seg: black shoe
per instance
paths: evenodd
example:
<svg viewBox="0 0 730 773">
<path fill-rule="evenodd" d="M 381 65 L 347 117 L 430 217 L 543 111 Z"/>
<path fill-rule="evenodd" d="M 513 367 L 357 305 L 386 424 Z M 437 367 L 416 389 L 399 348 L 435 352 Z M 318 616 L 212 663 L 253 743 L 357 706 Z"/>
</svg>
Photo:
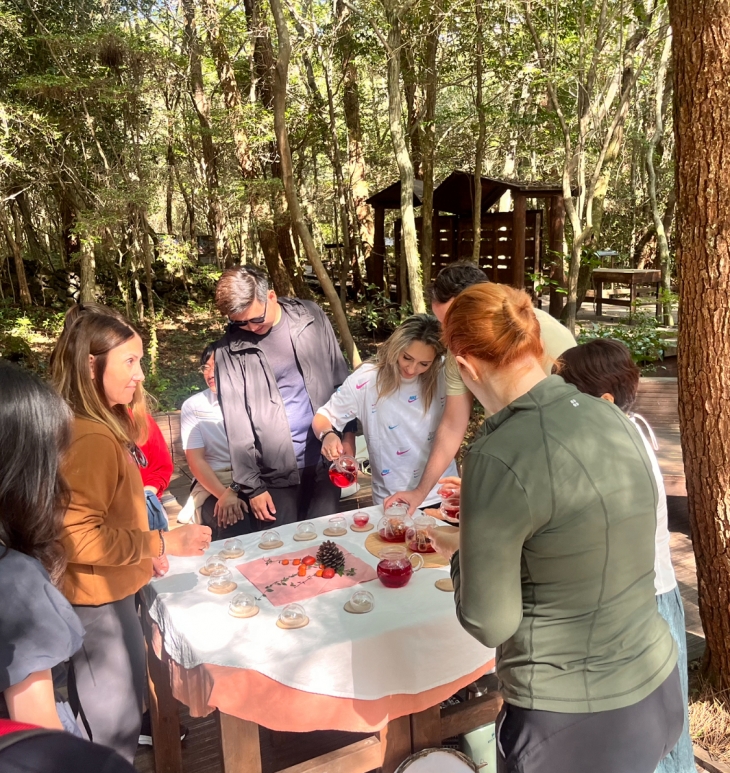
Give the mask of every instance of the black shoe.
<svg viewBox="0 0 730 773">
<path fill-rule="evenodd" d="M 141 727 L 138 741 L 138 745 L 153 746 L 151 724 L 151 720 L 149 711 L 145 711 L 143 714 Z M 188 728 L 181 724 L 180 724 L 179 729 L 181 742 L 185 739 L 188 733 Z"/>
</svg>

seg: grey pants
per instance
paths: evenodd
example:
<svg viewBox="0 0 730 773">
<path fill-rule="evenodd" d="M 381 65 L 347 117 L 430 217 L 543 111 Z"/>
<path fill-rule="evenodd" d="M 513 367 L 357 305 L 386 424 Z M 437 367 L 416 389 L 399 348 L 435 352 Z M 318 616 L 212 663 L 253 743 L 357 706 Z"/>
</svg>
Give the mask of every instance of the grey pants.
<svg viewBox="0 0 730 773">
<path fill-rule="evenodd" d="M 134 760 L 141 726 L 144 686 L 146 673 L 144 641 L 140 621 L 136 612 L 134 594 L 121 600 L 98 606 L 73 606 L 86 631 L 83 647 L 71 658 L 69 674 L 69 700 L 80 725 L 94 742 L 112 748 L 130 763 Z"/>
<path fill-rule="evenodd" d="M 496 721 L 498 746 L 497 773 L 653 773 L 661 759 L 673 749 L 682 730 L 684 719 L 684 708 L 678 670 L 676 666 L 671 674 L 653 693 L 632 706 L 589 714 L 583 713 L 573 714 L 524 709 L 505 703 Z"/>
<path fill-rule="evenodd" d="M 300 469 L 300 481 L 299 485 L 282 488 L 268 488 L 269 492 L 276 508 L 276 521 L 257 521 L 258 531 L 274 529 L 278 526 L 316 518 L 339 512 L 341 491 L 329 480 L 328 467 L 321 463 Z"/>
</svg>

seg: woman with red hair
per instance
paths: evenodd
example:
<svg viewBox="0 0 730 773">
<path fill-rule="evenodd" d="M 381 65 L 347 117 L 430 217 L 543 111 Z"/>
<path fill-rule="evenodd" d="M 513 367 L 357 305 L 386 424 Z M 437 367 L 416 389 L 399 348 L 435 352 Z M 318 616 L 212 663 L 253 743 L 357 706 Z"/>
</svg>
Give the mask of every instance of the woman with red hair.
<svg viewBox="0 0 730 773">
<path fill-rule="evenodd" d="M 498 719 L 498 771 L 510 773 L 652 773 L 680 736 L 683 714 L 676 646 L 654 600 L 654 535 L 658 494 L 649 459 L 639 435 L 621 411 L 610 403 L 583 394 L 557 376 L 545 376 L 539 327 L 528 294 L 503 285 L 481 284 L 461 292 L 446 315 L 443 340 L 455 356 L 465 383 L 489 415 L 465 459 L 461 491 L 460 531 L 432 530 L 436 550 L 450 557 L 457 615 L 464 629 L 488 647 L 497 647 L 497 670 L 505 703 Z"/>
</svg>

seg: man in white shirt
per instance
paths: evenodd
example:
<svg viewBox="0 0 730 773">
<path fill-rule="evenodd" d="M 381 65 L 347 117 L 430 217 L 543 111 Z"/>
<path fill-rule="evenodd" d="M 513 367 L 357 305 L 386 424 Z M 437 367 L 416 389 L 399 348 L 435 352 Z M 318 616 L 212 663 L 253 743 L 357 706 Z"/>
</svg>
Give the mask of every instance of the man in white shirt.
<svg viewBox="0 0 730 773">
<path fill-rule="evenodd" d="M 213 540 L 224 539 L 241 534 L 249 533 L 253 530 L 247 513 L 245 497 L 230 488 L 232 480 L 230 452 L 222 412 L 217 396 L 215 378 L 214 343 L 209 343 L 201 355 L 201 369 L 208 389 L 194 395 L 183 403 L 181 411 L 181 439 L 187 462 L 196 482 L 191 493 L 197 520 L 212 528 Z"/>
<path fill-rule="evenodd" d="M 446 387 L 446 403 L 444 413 L 435 436 L 430 456 L 417 487 L 411 490 L 397 492 L 384 501 L 385 508 L 397 500 L 407 503 L 411 514 L 421 505 L 454 458 L 466 434 L 473 404 L 473 396 L 461 379 L 456 362 L 449 351 L 445 365 Z M 432 311 L 442 324 L 453 301 L 461 291 L 472 285 L 489 281 L 485 273 L 473 263 L 466 261 L 458 261 L 443 268 L 429 288 Z M 550 375 L 553 363 L 564 351 L 576 345 L 574 338 L 566 328 L 544 311 L 534 309 L 541 331 L 541 336 L 546 354 L 544 366 L 545 372 Z"/>
</svg>

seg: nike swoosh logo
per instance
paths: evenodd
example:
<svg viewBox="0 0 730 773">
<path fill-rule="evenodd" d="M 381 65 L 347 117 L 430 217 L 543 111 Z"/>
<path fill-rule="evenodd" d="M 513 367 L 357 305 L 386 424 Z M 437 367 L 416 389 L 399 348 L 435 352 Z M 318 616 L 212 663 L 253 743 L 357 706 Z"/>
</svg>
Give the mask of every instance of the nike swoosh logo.
<svg viewBox="0 0 730 773">
<path fill-rule="evenodd" d="M 361 389 L 369 383 L 369 381 L 366 381 L 359 384 L 356 384 L 356 389 L 360 390 Z"/>
<path fill-rule="evenodd" d="M 410 396 L 408 399 L 408 403 L 412 403 L 416 401 L 417 400 L 417 396 L 413 395 L 415 396 Z"/>
<path fill-rule="evenodd" d="M 396 452 L 398 456 L 403 455 L 409 452 L 411 450 L 409 449 L 408 449 L 404 451 L 398 451 Z"/>
<path fill-rule="evenodd" d="M 391 431 L 392 430 L 398 427 L 400 425 L 388 425 L 388 427 Z"/>
</svg>

